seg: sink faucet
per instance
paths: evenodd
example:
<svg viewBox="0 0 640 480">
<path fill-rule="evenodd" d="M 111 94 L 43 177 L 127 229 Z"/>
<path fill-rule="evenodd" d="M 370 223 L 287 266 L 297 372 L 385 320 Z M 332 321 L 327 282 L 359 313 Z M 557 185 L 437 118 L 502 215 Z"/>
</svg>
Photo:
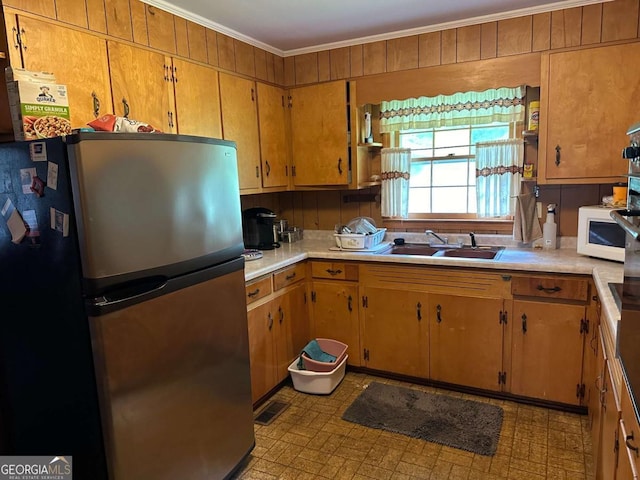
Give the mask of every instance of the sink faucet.
<svg viewBox="0 0 640 480">
<path fill-rule="evenodd" d="M 477 248 L 477 244 L 475 239 L 475 235 L 474 232 L 470 232 L 469 234 L 471 239 L 471 247 L 473 248 Z"/>
<path fill-rule="evenodd" d="M 441 237 L 433 231 L 431 230 L 426 230 L 425 233 L 427 236 L 431 235 L 440 241 L 441 244 L 448 244 L 448 238 L 443 238 Z"/>
</svg>

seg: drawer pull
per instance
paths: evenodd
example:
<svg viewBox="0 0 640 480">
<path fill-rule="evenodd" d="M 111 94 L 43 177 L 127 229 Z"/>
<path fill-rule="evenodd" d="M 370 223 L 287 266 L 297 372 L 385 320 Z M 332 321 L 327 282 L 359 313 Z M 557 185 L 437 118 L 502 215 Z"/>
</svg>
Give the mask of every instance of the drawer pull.
<svg viewBox="0 0 640 480">
<path fill-rule="evenodd" d="M 342 270 L 338 269 L 327 269 L 326 272 L 333 276 L 338 275 L 342 273 Z"/>
<path fill-rule="evenodd" d="M 550 287 L 542 287 L 544 286 L 539 284 L 537 287 L 537 290 L 542 291 L 543 291 L 546 293 L 556 293 L 561 291 L 563 289 L 562 288 L 558 286 Z"/>
<path fill-rule="evenodd" d="M 521 317 L 522 321 L 522 330 L 523 334 L 526 334 L 527 332 L 527 318 L 526 314 L 523 313 Z"/>
<path fill-rule="evenodd" d="M 249 297 L 253 297 L 259 294 L 260 290 L 261 289 L 257 288 L 253 291 L 248 293 L 247 296 Z"/>
<path fill-rule="evenodd" d="M 292 274 L 284 276 L 286 277 L 284 278 L 288 281 L 289 281 L 295 278 L 296 277 L 296 273 L 294 271 Z"/>
<path fill-rule="evenodd" d="M 637 446 L 633 446 L 630 442 L 630 440 L 634 440 L 634 436 L 633 432 L 632 432 L 625 437 L 625 443 L 628 449 L 635 452 L 637 457 L 639 453 L 639 449 Z"/>
</svg>

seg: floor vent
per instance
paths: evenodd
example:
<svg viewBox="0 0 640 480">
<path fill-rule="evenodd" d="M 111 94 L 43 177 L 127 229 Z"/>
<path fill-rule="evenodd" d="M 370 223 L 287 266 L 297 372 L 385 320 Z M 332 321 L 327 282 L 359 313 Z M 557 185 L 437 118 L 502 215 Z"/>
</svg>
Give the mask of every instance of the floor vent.
<svg viewBox="0 0 640 480">
<path fill-rule="evenodd" d="M 268 425 L 274 420 L 285 410 L 289 407 L 289 403 L 278 401 L 272 401 L 255 417 L 254 422 L 261 425 Z"/>
</svg>

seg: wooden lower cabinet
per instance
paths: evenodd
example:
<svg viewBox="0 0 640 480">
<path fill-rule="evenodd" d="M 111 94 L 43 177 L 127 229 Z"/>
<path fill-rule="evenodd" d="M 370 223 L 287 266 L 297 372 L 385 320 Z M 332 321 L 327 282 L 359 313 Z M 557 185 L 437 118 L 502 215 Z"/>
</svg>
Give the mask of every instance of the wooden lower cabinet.
<svg viewBox="0 0 640 480">
<path fill-rule="evenodd" d="M 617 478 L 621 480 L 631 480 L 631 477 L 616 476 L 616 472 L 618 463 L 619 447 L 618 439 L 619 433 L 620 407 L 620 401 L 616 391 L 613 377 L 611 369 L 611 361 L 605 362 L 605 372 L 602 387 L 602 402 L 600 446 L 597 453 L 596 466 L 596 480 L 609 480 Z"/>
<path fill-rule="evenodd" d="M 496 391 L 501 391 L 504 383 L 503 352 L 504 323 L 503 318 L 503 299 L 463 297 L 453 295 L 431 294 L 428 300 L 430 369 L 430 376 L 432 380 Z"/>
<path fill-rule="evenodd" d="M 621 416 L 619 424 L 619 453 L 617 479 L 631 479 L 635 480 L 639 479 L 640 463 L 640 427 L 626 382 L 623 382 L 621 397 Z"/>
<path fill-rule="evenodd" d="M 429 321 L 427 311 L 427 295 L 422 292 L 371 287 L 363 287 L 362 296 L 363 313 L 361 326 L 364 366 L 372 369 L 425 378 L 429 377 Z"/>
<path fill-rule="evenodd" d="M 359 330 L 358 299 L 358 285 L 354 283 L 341 281 L 328 281 L 314 279 L 311 289 L 311 301 L 310 305 L 312 328 L 312 336 L 316 338 L 328 338 L 340 341 L 348 345 L 347 353 L 349 357 L 347 363 L 358 367 L 361 363 L 361 354 Z"/>
<path fill-rule="evenodd" d="M 276 372 L 277 368 L 274 361 L 275 353 L 275 344 L 273 340 L 273 333 L 274 321 L 271 303 L 267 303 L 248 311 L 248 327 L 250 358 L 250 363 L 252 394 L 252 399 L 254 403 L 271 390 L 276 384 Z"/>
<path fill-rule="evenodd" d="M 287 301 L 288 307 L 286 312 L 289 320 L 291 335 L 291 344 L 294 359 L 298 355 L 311 338 L 309 315 L 307 309 L 307 291 L 306 284 L 303 283 L 297 286 L 287 294 Z"/>
</svg>

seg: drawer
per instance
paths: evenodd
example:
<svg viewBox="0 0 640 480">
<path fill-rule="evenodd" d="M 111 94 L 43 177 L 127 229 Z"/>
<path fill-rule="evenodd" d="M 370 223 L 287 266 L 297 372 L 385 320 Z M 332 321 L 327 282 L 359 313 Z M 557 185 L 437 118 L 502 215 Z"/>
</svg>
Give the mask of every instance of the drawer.
<svg viewBox="0 0 640 480">
<path fill-rule="evenodd" d="M 276 291 L 285 287 L 292 284 L 305 279 L 306 275 L 306 263 L 300 263 L 277 272 L 273 275 L 274 279 L 274 290 Z"/>
<path fill-rule="evenodd" d="M 312 262 L 312 277 L 317 278 L 357 281 L 358 279 L 358 267 L 356 264 L 352 264 L 341 262 Z"/>
<path fill-rule="evenodd" d="M 271 276 L 266 276 L 266 277 L 251 281 L 245 285 L 246 297 L 246 303 L 249 304 L 258 300 L 271 294 L 272 290 L 271 285 Z"/>
<path fill-rule="evenodd" d="M 588 301 L 589 281 L 585 279 L 538 276 L 521 277 L 513 276 L 511 286 L 511 291 L 514 296 L 528 296 L 569 300 Z"/>
</svg>

